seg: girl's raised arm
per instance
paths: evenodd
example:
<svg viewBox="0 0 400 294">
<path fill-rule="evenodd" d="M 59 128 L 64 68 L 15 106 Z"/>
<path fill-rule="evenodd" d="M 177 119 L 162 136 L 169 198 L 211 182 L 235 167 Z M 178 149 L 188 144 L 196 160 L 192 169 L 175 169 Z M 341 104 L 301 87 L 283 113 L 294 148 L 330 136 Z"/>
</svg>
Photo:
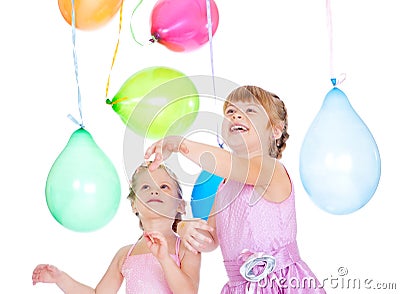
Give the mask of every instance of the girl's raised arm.
<svg viewBox="0 0 400 294">
<path fill-rule="evenodd" d="M 154 162 L 150 165 L 150 169 L 155 169 L 161 162 L 169 157 L 172 152 L 179 152 L 208 172 L 213 173 L 223 178 L 237 181 L 248 184 L 264 186 L 268 184 L 273 174 L 275 166 L 276 160 L 268 155 L 261 155 L 250 158 L 239 157 L 224 149 L 214 146 L 188 140 L 178 136 L 169 136 L 152 144 L 147 150 L 145 154 L 145 159 L 149 159 L 154 154 Z"/>
</svg>

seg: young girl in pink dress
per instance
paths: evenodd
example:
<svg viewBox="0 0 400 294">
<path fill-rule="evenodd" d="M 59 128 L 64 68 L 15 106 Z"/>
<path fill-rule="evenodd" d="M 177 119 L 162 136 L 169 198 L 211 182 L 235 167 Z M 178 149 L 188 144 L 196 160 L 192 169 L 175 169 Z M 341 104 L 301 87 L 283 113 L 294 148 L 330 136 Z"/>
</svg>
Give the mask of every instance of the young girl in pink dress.
<svg viewBox="0 0 400 294">
<path fill-rule="evenodd" d="M 300 256 L 296 241 L 297 228 L 295 206 L 295 191 L 289 175 L 283 164 L 279 162 L 289 136 L 287 132 L 287 112 L 284 104 L 278 96 L 255 86 L 244 86 L 231 91 L 224 104 L 224 122 L 222 126 L 222 135 L 230 151 L 174 136 L 168 137 L 155 143 L 147 149 L 145 159 L 155 154 L 151 169 L 156 168 L 158 164 L 173 152 L 179 152 L 206 170 L 225 179 L 220 186 L 207 222 L 202 220 L 186 221 L 180 224 L 178 230 L 186 247 L 194 253 L 210 251 L 220 246 L 229 280 L 220 293 L 326 293 L 317 278 Z"/>
<path fill-rule="evenodd" d="M 182 190 L 173 173 L 166 166 L 162 165 L 150 172 L 147 162 L 138 168 L 132 176 L 131 191 L 128 197 L 131 201 L 132 209 L 140 220 L 140 225 L 144 232 L 135 244 L 122 247 L 116 254 L 106 272 L 95 289 L 80 283 L 61 270 L 52 265 L 41 264 L 34 269 L 32 277 L 34 286 L 37 282 L 48 283 L 55 283 L 65 293 L 81 294 L 88 293 L 101 293 L 106 294 L 117 293 L 125 277 L 126 284 L 126 293 L 133 294 L 159 293 L 164 294 L 185 294 L 198 292 L 200 265 L 200 256 L 191 252 L 180 245 L 180 239 L 176 232 L 176 227 L 181 219 L 181 214 L 185 212 L 185 206 L 182 197 Z"/>
</svg>

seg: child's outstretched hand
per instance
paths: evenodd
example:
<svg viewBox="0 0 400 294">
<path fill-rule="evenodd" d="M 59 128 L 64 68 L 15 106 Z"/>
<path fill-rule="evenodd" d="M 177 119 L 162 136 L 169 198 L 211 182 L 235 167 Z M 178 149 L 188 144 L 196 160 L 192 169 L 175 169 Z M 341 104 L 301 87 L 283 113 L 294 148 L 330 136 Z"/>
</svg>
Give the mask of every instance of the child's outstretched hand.
<svg viewBox="0 0 400 294">
<path fill-rule="evenodd" d="M 153 231 L 151 232 L 144 232 L 144 239 L 145 237 L 147 247 L 149 248 L 151 252 L 157 259 L 161 260 L 169 256 L 168 249 L 168 244 L 166 239 L 163 234 L 157 231 Z"/>
<path fill-rule="evenodd" d="M 146 151 L 144 157 L 147 161 L 154 153 L 154 159 L 149 167 L 150 171 L 154 171 L 162 162 L 170 156 L 172 152 L 177 152 L 188 153 L 188 148 L 183 142 L 184 138 L 179 136 L 169 136 L 152 144 Z"/>
<path fill-rule="evenodd" d="M 38 265 L 37 265 L 33 272 L 32 277 L 33 286 L 34 285 L 39 282 L 46 283 L 56 283 L 62 274 L 62 271 L 61 271 L 56 267 L 52 265 L 46 264 L 40 264 Z"/>
</svg>

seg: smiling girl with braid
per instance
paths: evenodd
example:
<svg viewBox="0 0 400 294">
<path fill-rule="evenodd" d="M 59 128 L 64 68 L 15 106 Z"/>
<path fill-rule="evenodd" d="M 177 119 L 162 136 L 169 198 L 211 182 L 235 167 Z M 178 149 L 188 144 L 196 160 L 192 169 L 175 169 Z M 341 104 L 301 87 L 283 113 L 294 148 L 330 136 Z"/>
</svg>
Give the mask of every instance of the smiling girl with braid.
<svg viewBox="0 0 400 294">
<path fill-rule="evenodd" d="M 193 252 L 204 252 L 213 250 L 219 245 L 221 249 L 227 274 L 229 280 L 222 289 L 221 294 L 236 293 L 325 293 L 314 274 L 300 256 L 296 240 L 297 229 L 295 205 L 295 193 L 293 183 L 284 165 L 279 161 L 289 136 L 287 132 L 287 110 L 281 99 L 276 95 L 256 86 L 242 86 L 232 91 L 228 96 L 223 107 L 225 120 L 222 126 L 222 135 L 230 151 L 220 148 L 192 141 L 176 136 L 167 137 L 155 143 L 148 148 L 145 158 L 149 158 L 154 154 L 154 161 L 149 169 L 155 168 L 173 152 L 179 152 L 208 172 L 213 173 L 225 179 L 219 187 L 208 221 L 200 220 L 185 221 L 178 226 L 178 231 L 186 247 Z"/>
</svg>

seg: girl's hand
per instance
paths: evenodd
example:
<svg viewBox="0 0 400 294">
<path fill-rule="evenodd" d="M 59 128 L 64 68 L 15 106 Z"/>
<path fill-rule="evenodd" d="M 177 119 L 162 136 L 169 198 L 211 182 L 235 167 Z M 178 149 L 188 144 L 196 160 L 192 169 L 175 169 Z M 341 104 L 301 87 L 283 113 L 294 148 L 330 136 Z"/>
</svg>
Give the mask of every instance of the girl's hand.
<svg viewBox="0 0 400 294">
<path fill-rule="evenodd" d="M 213 239 L 211 238 L 211 234 L 214 230 L 213 227 L 209 226 L 205 220 L 200 219 L 194 220 L 182 222 L 178 225 L 178 233 L 181 237 L 182 241 L 184 245 L 187 249 L 195 254 L 204 251 L 209 245 L 213 243 Z"/>
<path fill-rule="evenodd" d="M 156 258 L 160 260 L 164 259 L 169 256 L 168 248 L 168 244 L 166 239 L 163 234 L 157 231 L 152 231 L 154 232 L 144 232 L 144 239 L 145 237 L 147 247 L 149 248 L 151 252 Z"/>
<path fill-rule="evenodd" d="M 59 278 L 61 277 L 62 273 L 58 268 L 52 265 L 46 264 L 40 264 L 38 265 L 37 265 L 33 272 L 32 277 L 33 286 L 34 285 L 39 282 L 46 283 L 56 283 Z"/>
<path fill-rule="evenodd" d="M 183 142 L 184 138 L 179 136 L 169 136 L 152 144 L 146 151 L 144 157 L 147 161 L 154 153 L 155 156 L 153 161 L 149 167 L 150 171 L 154 171 L 162 162 L 170 156 L 172 152 L 177 152 L 188 153 L 188 148 Z"/>
</svg>

